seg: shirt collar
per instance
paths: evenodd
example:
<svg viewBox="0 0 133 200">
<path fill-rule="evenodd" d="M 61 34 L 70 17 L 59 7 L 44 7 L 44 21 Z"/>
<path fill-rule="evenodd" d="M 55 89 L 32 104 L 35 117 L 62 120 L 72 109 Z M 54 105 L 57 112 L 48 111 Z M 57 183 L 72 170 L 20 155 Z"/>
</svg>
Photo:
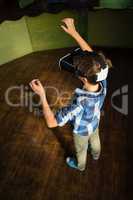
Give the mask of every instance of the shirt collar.
<svg viewBox="0 0 133 200">
<path fill-rule="evenodd" d="M 76 88 L 75 93 L 78 95 L 87 96 L 91 97 L 89 96 L 94 97 L 95 97 L 99 95 L 103 92 L 103 86 L 101 82 L 100 83 L 101 88 L 100 91 L 96 92 L 90 92 L 84 89 Z"/>
</svg>

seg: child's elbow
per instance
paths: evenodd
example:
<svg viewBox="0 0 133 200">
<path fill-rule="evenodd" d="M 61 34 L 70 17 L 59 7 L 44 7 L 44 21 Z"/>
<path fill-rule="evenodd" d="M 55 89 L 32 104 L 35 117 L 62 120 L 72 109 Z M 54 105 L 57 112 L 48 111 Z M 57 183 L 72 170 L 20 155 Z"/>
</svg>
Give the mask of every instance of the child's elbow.
<svg viewBox="0 0 133 200">
<path fill-rule="evenodd" d="M 48 128 L 52 128 L 50 129 L 57 127 L 58 125 L 57 121 L 54 117 L 54 119 L 48 120 L 46 121 L 47 123 Z"/>
<path fill-rule="evenodd" d="M 55 124 L 51 124 L 53 123 L 49 124 L 48 125 L 47 124 L 48 128 L 53 129 L 51 128 L 55 128 L 59 125 L 57 123 Z"/>
<path fill-rule="evenodd" d="M 48 128 L 51 129 L 56 127 L 58 126 L 48 125 Z"/>
</svg>

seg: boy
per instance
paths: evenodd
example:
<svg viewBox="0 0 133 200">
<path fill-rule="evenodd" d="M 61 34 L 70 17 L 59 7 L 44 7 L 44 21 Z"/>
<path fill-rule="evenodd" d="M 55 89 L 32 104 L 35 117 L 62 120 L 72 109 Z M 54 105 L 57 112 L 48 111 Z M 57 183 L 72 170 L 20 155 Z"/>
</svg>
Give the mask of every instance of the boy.
<svg viewBox="0 0 133 200">
<path fill-rule="evenodd" d="M 43 109 L 43 113 L 47 124 L 49 128 L 53 128 L 58 126 L 62 126 L 70 122 L 74 126 L 73 133 L 74 142 L 76 153 L 76 158 L 68 157 L 65 162 L 71 167 L 77 169 L 81 171 L 85 170 L 86 164 L 88 144 L 89 142 L 91 147 L 91 152 L 93 159 L 98 160 L 100 155 L 101 148 L 99 136 L 99 131 L 100 111 L 104 102 L 106 94 L 106 80 L 100 82 L 96 82 L 92 79 L 97 73 L 101 71 L 101 64 L 107 64 L 106 61 L 107 61 L 103 55 L 95 53 L 90 46 L 79 34 L 76 30 L 74 23 L 74 19 L 70 18 L 66 18 L 62 20 L 65 25 L 61 25 L 62 29 L 76 40 L 83 52 L 84 51 L 89 52 L 89 54 L 82 57 L 78 56 L 74 58 L 74 65 L 82 72 L 83 76 L 77 76 L 82 81 L 83 85 L 83 89 L 76 88 L 75 93 L 73 100 L 69 105 L 58 110 L 55 116 L 48 103 L 45 91 L 41 83 L 38 79 L 31 81 L 30 85 L 34 92 L 38 94 L 40 97 Z"/>
</svg>

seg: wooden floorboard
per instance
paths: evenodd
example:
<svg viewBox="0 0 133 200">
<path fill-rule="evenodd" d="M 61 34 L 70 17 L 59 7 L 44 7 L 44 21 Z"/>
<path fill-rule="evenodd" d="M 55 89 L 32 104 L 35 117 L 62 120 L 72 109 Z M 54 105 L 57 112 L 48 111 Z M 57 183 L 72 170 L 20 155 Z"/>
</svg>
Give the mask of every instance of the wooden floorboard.
<svg viewBox="0 0 133 200">
<path fill-rule="evenodd" d="M 71 128 L 67 125 L 63 128 L 57 128 L 52 130 L 48 129 L 42 117 L 35 116 L 33 112 L 29 112 L 28 106 L 14 108 L 8 105 L 5 101 L 5 91 L 11 86 L 27 86 L 30 81 L 34 78 L 39 78 L 45 86 L 56 86 L 60 92 L 69 91 L 71 95 L 75 87 L 82 85 L 78 80 L 67 72 L 60 72 L 58 68 L 58 59 L 68 51 L 69 49 L 55 50 L 30 54 L 0 67 L 0 155 L 0 199 L 3 200 L 115 200 L 127 200 L 127 175 L 129 164 L 127 155 L 128 151 L 127 122 L 127 117 L 114 110 L 111 105 L 111 96 L 114 91 L 126 83 L 125 75 L 127 72 L 127 59 L 129 63 L 129 57 L 128 50 L 108 49 L 104 50 L 111 58 L 115 67 L 112 71 L 108 81 L 109 83 L 109 88 L 104 110 L 104 115 L 101 119 L 100 132 L 102 147 L 102 153 L 99 161 L 93 161 L 90 155 L 88 155 L 88 161 L 86 171 L 82 173 L 68 168 L 65 163 L 65 156 L 69 153 L 74 153 L 74 151 Z M 50 103 L 53 103 L 56 97 L 56 93 L 49 89 L 47 95 Z M 17 90 L 12 92 L 10 97 L 14 103 L 19 101 L 19 91 Z M 61 99 L 53 107 L 56 111 L 61 105 Z M 31 91 L 29 88 L 25 90 L 29 95 Z M 23 94 L 21 99 L 26 98 Z M 35 97 L 35 102 L 39 99 Z M 63 103 L 67 104 L 67 100 Z"/>
</svg>

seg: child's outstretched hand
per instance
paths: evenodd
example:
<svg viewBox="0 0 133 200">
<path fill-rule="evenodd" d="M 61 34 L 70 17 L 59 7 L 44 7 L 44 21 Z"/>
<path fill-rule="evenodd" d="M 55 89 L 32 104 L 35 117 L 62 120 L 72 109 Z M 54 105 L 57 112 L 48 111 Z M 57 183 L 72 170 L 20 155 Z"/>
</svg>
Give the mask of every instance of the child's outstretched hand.
<svg viewBox="0 0 133 200">
<path fill-rule="evenodd" d="M 75 35 L 76 30 L 74 22 L 74 19 L 72 18 L 65 18 L 61 21 L 66 25 L 61 25 L 61 28 L 67 33 L 72 36 L 73 36 L 74 33 Z"/>
<path fill-rule="evenodd" d="M 39 80 L 37 79 L 33 79 L 35 80 L 32 80 L 29 84 L 33 91 L 41 97 L 47 96 L 46 95 L 46 94 L 43 86 Z"/>
</svg>

